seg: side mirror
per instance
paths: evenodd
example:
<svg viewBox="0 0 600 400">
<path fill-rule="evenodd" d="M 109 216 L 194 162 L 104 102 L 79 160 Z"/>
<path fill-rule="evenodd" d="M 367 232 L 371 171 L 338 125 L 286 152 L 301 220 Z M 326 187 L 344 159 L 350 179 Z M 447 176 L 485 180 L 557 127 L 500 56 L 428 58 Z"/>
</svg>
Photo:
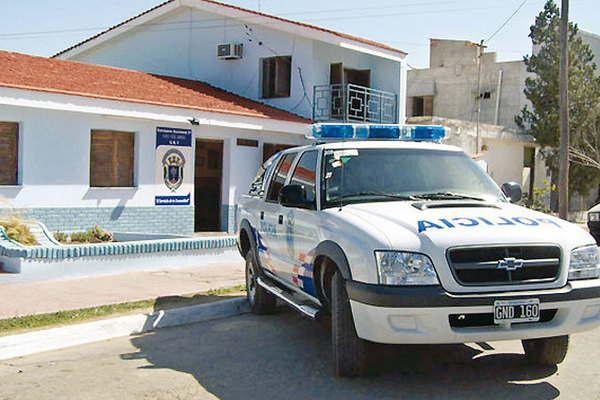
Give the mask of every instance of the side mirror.
<svg viewBox="0 0 600 400">
<path fill-rule="evenodd" d="M 287 207 L 303 208 L 307 208 L 308 205 L 306 193 L 304 186 L 295 184 L 290 184 L 281 188 L 279 195 L 279 202 L 282 206 Z"/>
<path fill-rule="evenodd" d="M 515 203 L 519 202 L 521 200 L 522 196 L 522 190 L 521 185 L 515 182 L 506 182 L 508 183 L 504 183 L 501 187 L 502 192 L 509 198 L 510 202 Z"/>
</svg>

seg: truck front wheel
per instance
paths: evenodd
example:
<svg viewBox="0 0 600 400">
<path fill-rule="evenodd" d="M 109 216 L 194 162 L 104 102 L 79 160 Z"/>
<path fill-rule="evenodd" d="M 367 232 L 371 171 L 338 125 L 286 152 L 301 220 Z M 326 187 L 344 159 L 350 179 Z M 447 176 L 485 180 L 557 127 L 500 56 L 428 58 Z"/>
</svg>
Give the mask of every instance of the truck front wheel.
<svg viewBox="0 0 600 400">
<path fill-rule="evenodd" d="M 246 255 L 245 261 L 246 265 L 245 269 L 246 281 L 246 290 L 248 302 L 253 313 L 258 314 L 267 314 L 275 312 L 276 308 L 276 298 L 264 288 L 258 284 L 257 280 L 258 276 L 258 266 L 256 266 L 252 252 L 250 250 Z"/>
<path fill-rule="evenodd" d="M 535 364 L 549 366 L 557 365 L 564 360 L 568 351 L 569 343 L 569 335 L 563 336 L 522 340 L 522 345 L 528 360 Z"/>
<path fill-rule="evenodd" d="M 368 343 L 357 336 L 350 305 L 347 295 L 343 278 L 337 270 L 333 275 L 331 287 L 331 328 L 334 371 L 337 377 L 352 377 L 366 375 L 368 368 Z"/>
</svg>

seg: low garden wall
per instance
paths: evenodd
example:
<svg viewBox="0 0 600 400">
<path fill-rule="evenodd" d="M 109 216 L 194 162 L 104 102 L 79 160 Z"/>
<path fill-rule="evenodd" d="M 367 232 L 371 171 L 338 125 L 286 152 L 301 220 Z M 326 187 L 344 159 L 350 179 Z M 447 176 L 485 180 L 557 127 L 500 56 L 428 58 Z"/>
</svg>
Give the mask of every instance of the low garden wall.
<svg viewBox="0 0 600 400">
<path fill-rule="evenodd" d="M 33 246 L 25 246 L 10 239 L 4 229 L 0 226 L 0 261 L 3 271 L 21 275 L 21 279 L 11 279 L 5 275 L 0 276 L 0 282 L 8 280 L 12 281 L 21 280 L 25 277 L 39 279 L 50 279 L 62 277 L 77 277 L 112 274 L 138 270 L 151 270 L 197 266 L 206 263 L 239 260 L 239 255 L 236 248 L 236 237 L 232 235 L 215 237 L 171 237 L 156 239 L 136 234 L 115 235 L 121 239 L 139 239 L 132 241 L 127 241 L 62 245 L 58 243 Z"/>
</svg>

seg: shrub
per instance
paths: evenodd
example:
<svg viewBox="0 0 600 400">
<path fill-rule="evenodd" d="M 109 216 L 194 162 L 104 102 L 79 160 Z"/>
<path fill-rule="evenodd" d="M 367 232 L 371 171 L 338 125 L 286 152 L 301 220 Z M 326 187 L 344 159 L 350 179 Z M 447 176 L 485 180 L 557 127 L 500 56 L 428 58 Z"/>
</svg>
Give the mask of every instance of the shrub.
<svg viewBox="0 0 600 400">
<path fill-rule="evenodd" d="M 98 225 L 97 225 L 92 228 L 86 231 L 74 232 L 70 233 L 67 238 L 63 241 L 69 243 L 92 243 L 109 242 L 113 241 L 113 236 L 111 232 L 105 230 Z M 56 239 L 60 241 L 64 240 L 57 239 Z M 67 235 L 63 233 L 66 237 Z M 56 232 L 55 235 L 56 238 Z"/>
<path fill-rule="evenodd" d="M 61 231 L 57 231 L 53 233 L 54 238 L 58 241 L 62 243 L 64 243 L 68 242 L 69 238 L 68 234 L 65 233 Z"/>
<path fill-rule="evenodd" d="M 105 230 L 98 225 L 95 225 L 91 230 L 92 235 L 98 240 L 102 242 L 108 242 L 113 241 L 113 236 L 111 232 Z"/>
<path fill-rule="evenodd" d="M 0 226 L 3 226 L 9 238 L 20 243 L 24 245 L 37 245 L 38 243 L 28 227 L 25 223 L 25 221 L 16 215 L 12 215 L 0 219 Z"/>
<path fill-rule="evenodd" d="M 531 209 L 545 213 L 552 212 L 546 204 L 546 200 L 549 195 L 549 193 L 556 190 L 555 186 L 549 184 L 545 179 L 543 187 L 534 187 L 531 196 L 524 195 L 522 202 L 522 204 Z"/>
</svg>

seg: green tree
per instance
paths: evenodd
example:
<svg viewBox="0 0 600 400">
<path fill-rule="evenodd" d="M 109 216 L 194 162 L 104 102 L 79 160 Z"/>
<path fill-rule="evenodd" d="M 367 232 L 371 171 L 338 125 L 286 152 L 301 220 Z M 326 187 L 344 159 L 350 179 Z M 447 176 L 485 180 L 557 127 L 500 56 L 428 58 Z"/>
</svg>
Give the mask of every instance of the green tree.
<svg viewBox="0 0 600 400">
<path fill-rule="evenodd" d="M 531 27 L 529 36 L 532 41 L 535 50 L 533 55 L 524 57 L 527 71 L 535 74 L 526 79 L 524 92 L 532 107 L 525 106 L 516 118 L 516 123 L 535 138 L 542 147 L 542 152 L 553 177 L 558 177 L 559 117 L 559 67 L 560 45 L 559 32 L 560 12 L 558 7 L 552 0 L 548 0 Z M 591 111 L 597 109 L 600 102 L 600 79 L 597 74 L 593 54 L 589 46 L 581 40 L 576 24 L 569 23 L 569 65 L 568 69 L 569 81 L 570 144 L 573 150 L 580 151 L 584 148 L 589 153 L 589 143 L 600 144 L 600 140 L 589 140 L 597 136 L 597 118 L 591 118 Z M 569 191 L 585 195 L 600 182 L 600 170 L 581 162 L 575 162 L 571 159 Z"/>
</svg>

